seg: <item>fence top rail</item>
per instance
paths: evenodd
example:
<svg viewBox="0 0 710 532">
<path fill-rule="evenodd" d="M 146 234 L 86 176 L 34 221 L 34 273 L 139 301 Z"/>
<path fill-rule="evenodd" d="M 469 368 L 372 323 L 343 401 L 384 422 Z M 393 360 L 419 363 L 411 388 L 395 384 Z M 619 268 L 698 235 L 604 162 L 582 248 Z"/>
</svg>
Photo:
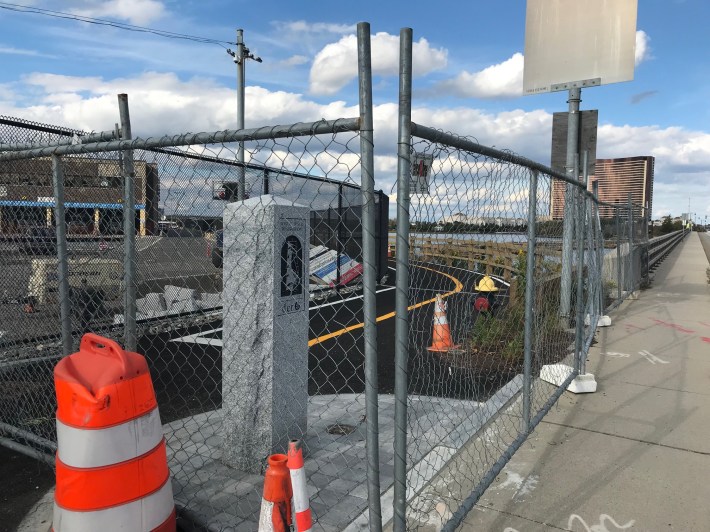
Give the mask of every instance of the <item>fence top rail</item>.
<svg viewBox="0 0 710 532">
<path fill-rule="evenodd" d="M 524 157 L 517 155 L 513 153 L 482 145 L 470 139 L 425 126 L 420 125 L 412 122 L 411 127 L 412 135 L 436 143 L 444 143 L 453 147 L 491 157 L 502 161 L 524 166 L 532 170 L 540 172 L 573 185 L 581 189 L 588 198 L 598 202 L 592 193 L 585 189 L 582 183 L 566 175 L 551 168 Z"/>
<path fill-rule="evenodd" d="M 235 142 L 328 134 L 350 131 L 358 131 L 360 124 L 360 118 L 344 118 L 330 121 L 324 120 L 308 123 L 298 123 L 239 130 L 226 130 L 214 132 L 192 133 L 144 139 L 140 138 L 42 148 L 0 153 L 0 161 L 5 161 L 43 157 L 54 155 L 63 155 L 158 148 L 207 144 Z"/>
<path fill-rule="evenodd" d="M 302 173 L 303 172 L 288 171 L 266 166 L 262 164 L 257 164 L 201 154 L 197 154 L 168 148 L 150 148 L 145 151 L 147 151 L 164 154 L 173 157 L 178 157 L 226 165 L 234 167 L 239 167 L 251 170 L 265 172 L 270 175 L 286 174 L 290 177 L 331 184 L 347 188 L 360 190 L 360 187 L 356 184 L 325 177 Z"/>
<path fill-rule="evenodd" d="M 0 152 L 13 151 L 19 151 L 43 148 L 53 148 L 58 146 L 65 145 L 110 141 L 119 138 L 119 131 L 109 131 L 94 133 L 89 133 L 85 135 L 77 135 L 75 134 L 68 138 L 64 138 L 53 142 L 45 143 L 34 143 L 30 142 L 22 143 L 0 143 Z"/>
</svg>

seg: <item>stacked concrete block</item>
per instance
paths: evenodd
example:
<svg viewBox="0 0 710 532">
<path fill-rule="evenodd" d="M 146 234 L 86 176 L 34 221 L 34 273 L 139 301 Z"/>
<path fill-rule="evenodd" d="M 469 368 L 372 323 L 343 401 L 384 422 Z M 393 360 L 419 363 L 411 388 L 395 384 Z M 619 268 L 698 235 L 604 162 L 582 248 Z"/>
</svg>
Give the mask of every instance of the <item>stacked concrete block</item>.
<svg viewBox="0 0 710 532">
<path fill-rule="evenodd" d="M 198 305 L 201 309 L 206 310 L 217 308 L 222 306 L 222 302 L 221 293 L 201 293 L 200 300 L 198 301 Z"/>
<path fill-rule="evenodd" d="M 166 285 L 164 288 L 164 296 L 167 309 L 169 313 L 193 312 L 199 310 L 196 303 L 195 296 L 195 290 L 171 285 Z"/>
<path fill-rule="evenodd" d="M 143 298 L 138 298 L 136 301 L 137 312 L 144 314 L 154 314 L 159 315 L 163 313 L 167 310 L 166 302 L 163 294 L 159 293 L 149 293 Z"/>
</svg>

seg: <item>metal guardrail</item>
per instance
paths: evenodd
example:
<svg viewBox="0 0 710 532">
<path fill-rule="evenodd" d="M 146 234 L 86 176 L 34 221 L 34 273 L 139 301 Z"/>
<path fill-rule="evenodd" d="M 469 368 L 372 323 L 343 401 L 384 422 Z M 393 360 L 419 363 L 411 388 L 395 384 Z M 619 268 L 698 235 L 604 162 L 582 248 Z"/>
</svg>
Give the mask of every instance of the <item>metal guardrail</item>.
<svg viewBox="0 0 710 532">
<path fill-rule="evenodd" d="M 655 265 L 671 251 L 689 232 L 688 230 L 680 230 L 648 240 L 648 266 L 649 270 L 655 267 Z"/>
</svg>

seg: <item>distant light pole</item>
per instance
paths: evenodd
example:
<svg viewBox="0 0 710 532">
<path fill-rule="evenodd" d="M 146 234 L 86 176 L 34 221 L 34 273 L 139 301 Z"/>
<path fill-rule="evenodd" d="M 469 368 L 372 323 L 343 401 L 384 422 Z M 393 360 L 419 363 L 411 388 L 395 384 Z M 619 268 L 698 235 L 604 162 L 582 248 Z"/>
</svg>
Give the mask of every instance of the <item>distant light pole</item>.
<svg viewBox="0 0 710 532">
<path fill-rule="evenodd" d="M 245 87 L 245 59 L 252 59 L 261 64 L 262 59 L 253 55 L 243 42 L 243 29 L 237 29 L 237 48 L 236 53 L 230 49 L 226 51 L 237 65 L 237 130 L 244 130 Z M 237 200 L 243 201 L 245 193 L 244 146 L 243 140 L 238 143 L 237 158 L 237 162 L 242 164 L 238 166 L 238 177 Z"/>
</svg>

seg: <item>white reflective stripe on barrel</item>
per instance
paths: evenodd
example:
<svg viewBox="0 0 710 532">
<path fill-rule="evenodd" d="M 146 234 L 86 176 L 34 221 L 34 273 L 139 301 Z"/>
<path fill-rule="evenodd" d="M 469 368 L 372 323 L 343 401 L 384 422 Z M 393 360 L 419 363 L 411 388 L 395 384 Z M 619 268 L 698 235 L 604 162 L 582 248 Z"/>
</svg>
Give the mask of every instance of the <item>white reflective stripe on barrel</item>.
<svg viewBox="0 0 710 532">
<path fill-rule="evenodd" d="M 274 532 L 273 515 L 274 503 L 266 500 L 262 498 L 262 501 L 258 525 L 258 532 Z"/>
<path fill-rule="evenodd" d="M 67 425 L 57 419 L 57 443 L 59 459 L 68 466 L 80 468 L 91 468 L 115 464 L 138 457 L 155 448 L 161 441 L 163 437 L 163 432 L 157 407 L 141 417 L 109 428 L 95 429 L 78 428 Z"/>
<path fill-rule="evenodd" d="M 154 493 L 133 502 L 97 511 L 72 511 L 59 507 L 55 501 L 52 527 L 55 532 L 116 532 L 121 531 L 148 532 L 158 527 L 169 518 L 174 509 L 174 503 L 170 479 L 168 479 L 162 487 Z"/>
<path fill-rule="evenodd" d="M 292 485 L 294 508 L 295 512 L 299 513 L 308 509 L 309 507 L 309 502 L 306 484 L 305 470 L 302 468 L 297 469 L 291 469 L 290 473 Z"/>
<path fill-rule="evenodd" d="M 435 316 L 434 319 L 434 324 L 439 325 L 448 325 L 447 319 L 445 315 L 441 315 L 443 316 Z"/>
</svg>

